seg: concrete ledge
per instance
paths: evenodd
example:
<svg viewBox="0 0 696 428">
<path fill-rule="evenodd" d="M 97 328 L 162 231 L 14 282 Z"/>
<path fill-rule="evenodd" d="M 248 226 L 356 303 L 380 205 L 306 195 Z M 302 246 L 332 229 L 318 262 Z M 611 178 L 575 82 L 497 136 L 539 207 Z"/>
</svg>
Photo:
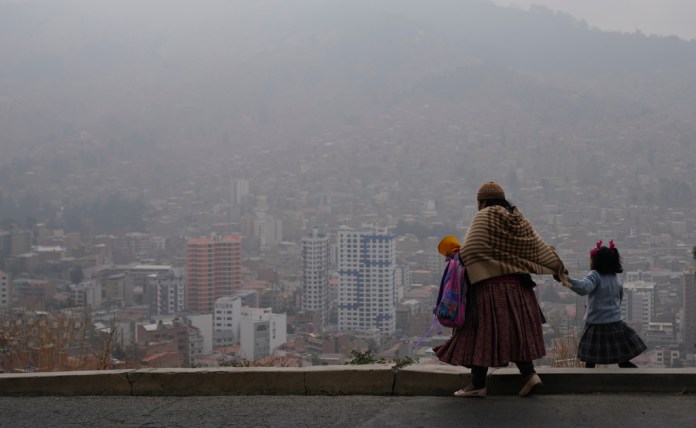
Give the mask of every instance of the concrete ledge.
<svg viewBox="0 0 696 428">
<path fill-rule="evenodd" d="M 152 396 L 280 395 L 354 395 L 451 396 L 452 392 L 470 383 L 469 369 L 444 365 L 413 365 L 398 369 L 390 365 L 370 365 L 322 366 L 303 368 L 212 368 L 190 369 L 153 369 L 7 374 L 0 374 L 0 396 L 113 396 L 117 395 Z M 624 393 L 664 393 L 675 394 L 696 393 L 696 369 L 623 369 L 611 368 L 583 369 L 539 368 L 538 372 L 544 384 L 538 394 Z M 488 378 L 488 395 L 516 395 L 521 387 L 521 377 L 515 368 L 491 369 Z"/>
<path fill-rule="evenodd" d="M 544 394 L 604 393 L 696 393 L 696 369 L 635 369 L 601 368 L 590 369 L 580 368 L 538 368 L 537 371 L 544 384 L 537 393 Z M 502 395 L 517 394 L 522 387 L 521 378 L 517 369 L 505 368 L 503 369 L 492 369 L 489 373 L 487 382 L 489 395 Z"/>
<path fill-rule="evenodd" d="M 392 395 L 395 375 L 392 365 L 378 364 L 365 365 L 327 366 L 316 366 L 305 369 L 306 394 L 311 395 Z"/>
<path fill-rule="evenodd" d="M 413 396 L 417 395 L 440 396 L 446 396 L 451 395 L 455 391 L 470 383 L 470 370 L 460 366 L 438 365 L 410 365 L 401 369 L 396 372 L 396 376 L 393 393 L 395 395 L 402 395 Z"/>
<path fill-rule="evenodd" d="M 131 395 L 131 384 L 127 377 L 131 370 L 107 370 L 103 371 L 83 371 L 7 374 L 0 374 L 0 395 L 7 396 L 31 396 L 48 395 L 52 396 L 103 395 Z"/>
<path fill-rule="evenodd" d="M 295 368 L 275 368 L 259 367 L 257 368 L 164 369 L 139 369 L 128 374 L 128 378 L 132 384 L 132 396 L 199 396 L 222 395 L 306 395 L 305 374 L 307 369 Z"/>
</svg>

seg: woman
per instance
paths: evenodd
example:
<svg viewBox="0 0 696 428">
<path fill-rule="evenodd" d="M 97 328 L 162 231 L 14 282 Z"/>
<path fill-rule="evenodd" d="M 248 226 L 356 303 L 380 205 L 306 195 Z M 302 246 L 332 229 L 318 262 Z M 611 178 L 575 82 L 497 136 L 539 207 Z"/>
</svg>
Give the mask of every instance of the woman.
<svg viewBox="0 0 696 428">
<path fill-rule="evenodd" d="M 561 278 L 566 278 L 566 271 L 562 262 L 551 246 L 545 243 L 518 209 L 509 203 L 501 186 L 493 182 L 487 182 L 480 187 L 477 194 L 478 210 L 469 227 L 460 250 L 460 256 L 466 268 L 470 283 L 465 324 L 444 344 L 433 349 L 440 360 L 453 365 L 461 365 L 471 368 L 471 384 L 455 392 L 457 397 L 486 397 L 486 380 L 488 367 L 506 367 L 511 361 L 516 364 L 523 378 L 523 386 L 518 395 L 526 396 L 542 383 L 535 371 L 533 361 L 546 355 L 542 332 L 542 314 L 533 290 L 534 284 L 529 273 L 555 275 Z"/>
</svg>

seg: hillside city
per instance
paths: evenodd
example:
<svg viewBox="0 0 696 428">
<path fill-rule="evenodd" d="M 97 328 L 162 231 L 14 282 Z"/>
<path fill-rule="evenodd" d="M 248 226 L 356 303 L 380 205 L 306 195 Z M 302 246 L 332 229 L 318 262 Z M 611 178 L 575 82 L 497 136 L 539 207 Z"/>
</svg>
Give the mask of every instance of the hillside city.
<svg viewBox="0 0 696 428">
<path fill-rule="evenodd" d="M 433 327 L 433 308 L 444 263 L 436 248 L 441 237 L 450 233 L 462 238 L 476 209 L 474 192 L 480 183 L 455 178 L 457 192 L 440 191 L 451 184 L 431 178 L 432 187 L 417 192 L 397 165 L 387 164 L 370 175 L 369 161 L 354 165 L 365 173 L 349 175 L 346 163 L 332 163 L 331 159 L 361 158 L 341 148 L 340 139 L 316 143 L 315 159 L 301 159 L 280 170 L 289 157 L 286 153 L 263 153 L 264 164 L 235 164 L 229 169 L 254 171 L 253 178 L 222 178 L 202 172 L 180 189 L 142 187 L 137 194 L 149 202 L 144 210 L 132 212 L 142 216 L 141 230 L 94 234 L 96 219 L 69 219 L 78 214 L 56 209 L 55 217 L 4 222 L 0 233 L 1 289 L 3 316 L 3 371 L 49 371 L 86 365 L 96 367 L 207 367 L 256 364 L 303 366 L 349 363 L 358 350 L 388 361 L 408 359 L 421 364 L 436 363 L 431 348 L 445 340 L 450 330 Z M 542 237 L 557 249 L 572 276 L 581 277 L 589 270 L 588 253 L 596 241 L 613 239 L 622 252 L 624 270 L 623 317 L 647 343 L 650 349 L 634 361 L 642 367 L 694 366 L 694 286 L 692 247 L 696 225 L 685 209 L 632 205 L 625 190 L 614 197 L 599 196 L 602 188 L 560 176 L 537 181 L 526 178 L 526 170 L 519 168 L 499 180 Z M 573 350 L 582 329 L 585 299 L 569 291 L 549 277 L 536 277 L 536 291 L 548 322 L 544 327 L 548 355 L 541 365 L 577 365 Z M 43 181 L 52 175 L 42 162 L 12 166 L 27 194 L 37 190 L 67 198 L 123 186 L 121 177 L 100 176 L 97 171 L 69 175 L 64 182 Z M 67 319 L 84 329 L 72 342 L 89 337 L 95 347 L 109 345 L 109 356 L 74 362 L 75 342 L 45 350 L 46 334 L 24 339 L 28 350 L 18 350 L 17 332 L 33 325 L 59 325 Z M 366 298 L 356 302 L 342 292 L 356 286 L 345 267 L 365 268 L 360 249 L 370 239 L 379 241 L 373 256 L 381 262 L 373 283 L 364 277 Z M 370 148 L 373 161 L 406 148 L 387 141 Z M 115 223 L 133 207 L 128 199 L 117 199 L 110 208 Z M 419 153 L 400 155 L 401 164 L 418 163 Z M 646 189 L 657 184 L 646 174 L 636 177 Z M 632 181 L 616 175 L 615 186 L 629 186 Z M 48 352 L 60 353 L 60 358 L 39 357 Z M 75 145 L 93 138 L 84 132 Z M 80 224 L 80 230 L 70 230 L 69 224 Z"/>
<path fill-rule="evenodd" d="M 687 95 L 696 75 L 696 42 L 676 37 L 602 31 L 563 13 L 543 7 L 506 8 L 485 0 L 449 1 L 444 9 L 416 0 L 308 2 L 215 2 L 214 8 L 166 0 L 111 2 L 110 8 L 85 0 L 50 6 L 33 1 L 0 1 L 0 266 L 0 371 L 20 372 L 149 367 L 312 366 L 378 361 L 414 364 L 440 364 L 432 350 L 452 333 L 434 323 L 433 313 L 445 260 L 436 247 L 445 235 L 464 236 L 477 209 L 476 193 L 481 183 L 496 181 L 546 242 L 556 249 L 572 277 L 583 278 L 589 270 L 589 250 L 613 239 L 623 258 L 622 319 L 637 331 L 649 348 L 633 361 L 642 368 L 696 367 L 696 121 L 696 98 Z M 586 300 L 545 275 L 533 277 L 543 313 L 546 354 L 538 366 L 577 367 L 576 348 L 583 329 Z"/>
</svg>

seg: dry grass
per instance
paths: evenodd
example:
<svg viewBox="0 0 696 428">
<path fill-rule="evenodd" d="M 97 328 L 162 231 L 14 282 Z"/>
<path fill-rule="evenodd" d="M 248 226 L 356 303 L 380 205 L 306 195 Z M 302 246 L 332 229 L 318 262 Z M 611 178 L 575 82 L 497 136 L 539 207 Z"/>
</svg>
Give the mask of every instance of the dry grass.
<svg viewBox="0 0 696 428">
<path fill-rule="evenodd" d="M 301 367 L 302 363 L 300 359 L 285 356 L 271 355 L 269 356 L 254 360 L 250 360 L 242 358 L 220 361 L 220 366 L 237 367 Z"/>
<path fill-rule="evenodd" d="M 552 340 L 551 354 L 552 352 L 551 366 L 561 368 L 584 367 L 584 364 L 577 357 L 577 352 L 580 336 L 577 328 L 568 326 L 562 327 L 556 322 L 549 322 L 554 332 L 554 337 Z"/>
<path fill-rule="evenodd" d="M 0 315 L 0 348 L 2 348 L 2 369 L 7 372 L 42 372 L 84 370 L 101 370 L 111 368 L 111 354 L 117 343 L 116 329 L 112 328 L 109 333 L 98 333 L 92 327 L 91 318 L 88 312 L 63 312 L 52 314 L 40 312 L 12 311 Z"/>
</svg>

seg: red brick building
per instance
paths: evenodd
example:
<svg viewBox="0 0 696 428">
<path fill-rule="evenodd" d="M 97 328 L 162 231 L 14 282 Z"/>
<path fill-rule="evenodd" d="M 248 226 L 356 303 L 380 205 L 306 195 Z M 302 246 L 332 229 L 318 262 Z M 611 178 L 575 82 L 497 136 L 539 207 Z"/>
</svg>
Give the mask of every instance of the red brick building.
<svg viewBox="0 0 696 428">
<path fill-rule="evenodd" d="M 187 285 L 186 294 L 187 308 L 193 312 L 210 313 L 214 312 L 214 304 L 218 298 L 231 295 L 238 290 L 241 283 L 241 239 L 237 234 L 224 237 L 208 237 L 192 239 L 187 243 Z"/>
</svg>

